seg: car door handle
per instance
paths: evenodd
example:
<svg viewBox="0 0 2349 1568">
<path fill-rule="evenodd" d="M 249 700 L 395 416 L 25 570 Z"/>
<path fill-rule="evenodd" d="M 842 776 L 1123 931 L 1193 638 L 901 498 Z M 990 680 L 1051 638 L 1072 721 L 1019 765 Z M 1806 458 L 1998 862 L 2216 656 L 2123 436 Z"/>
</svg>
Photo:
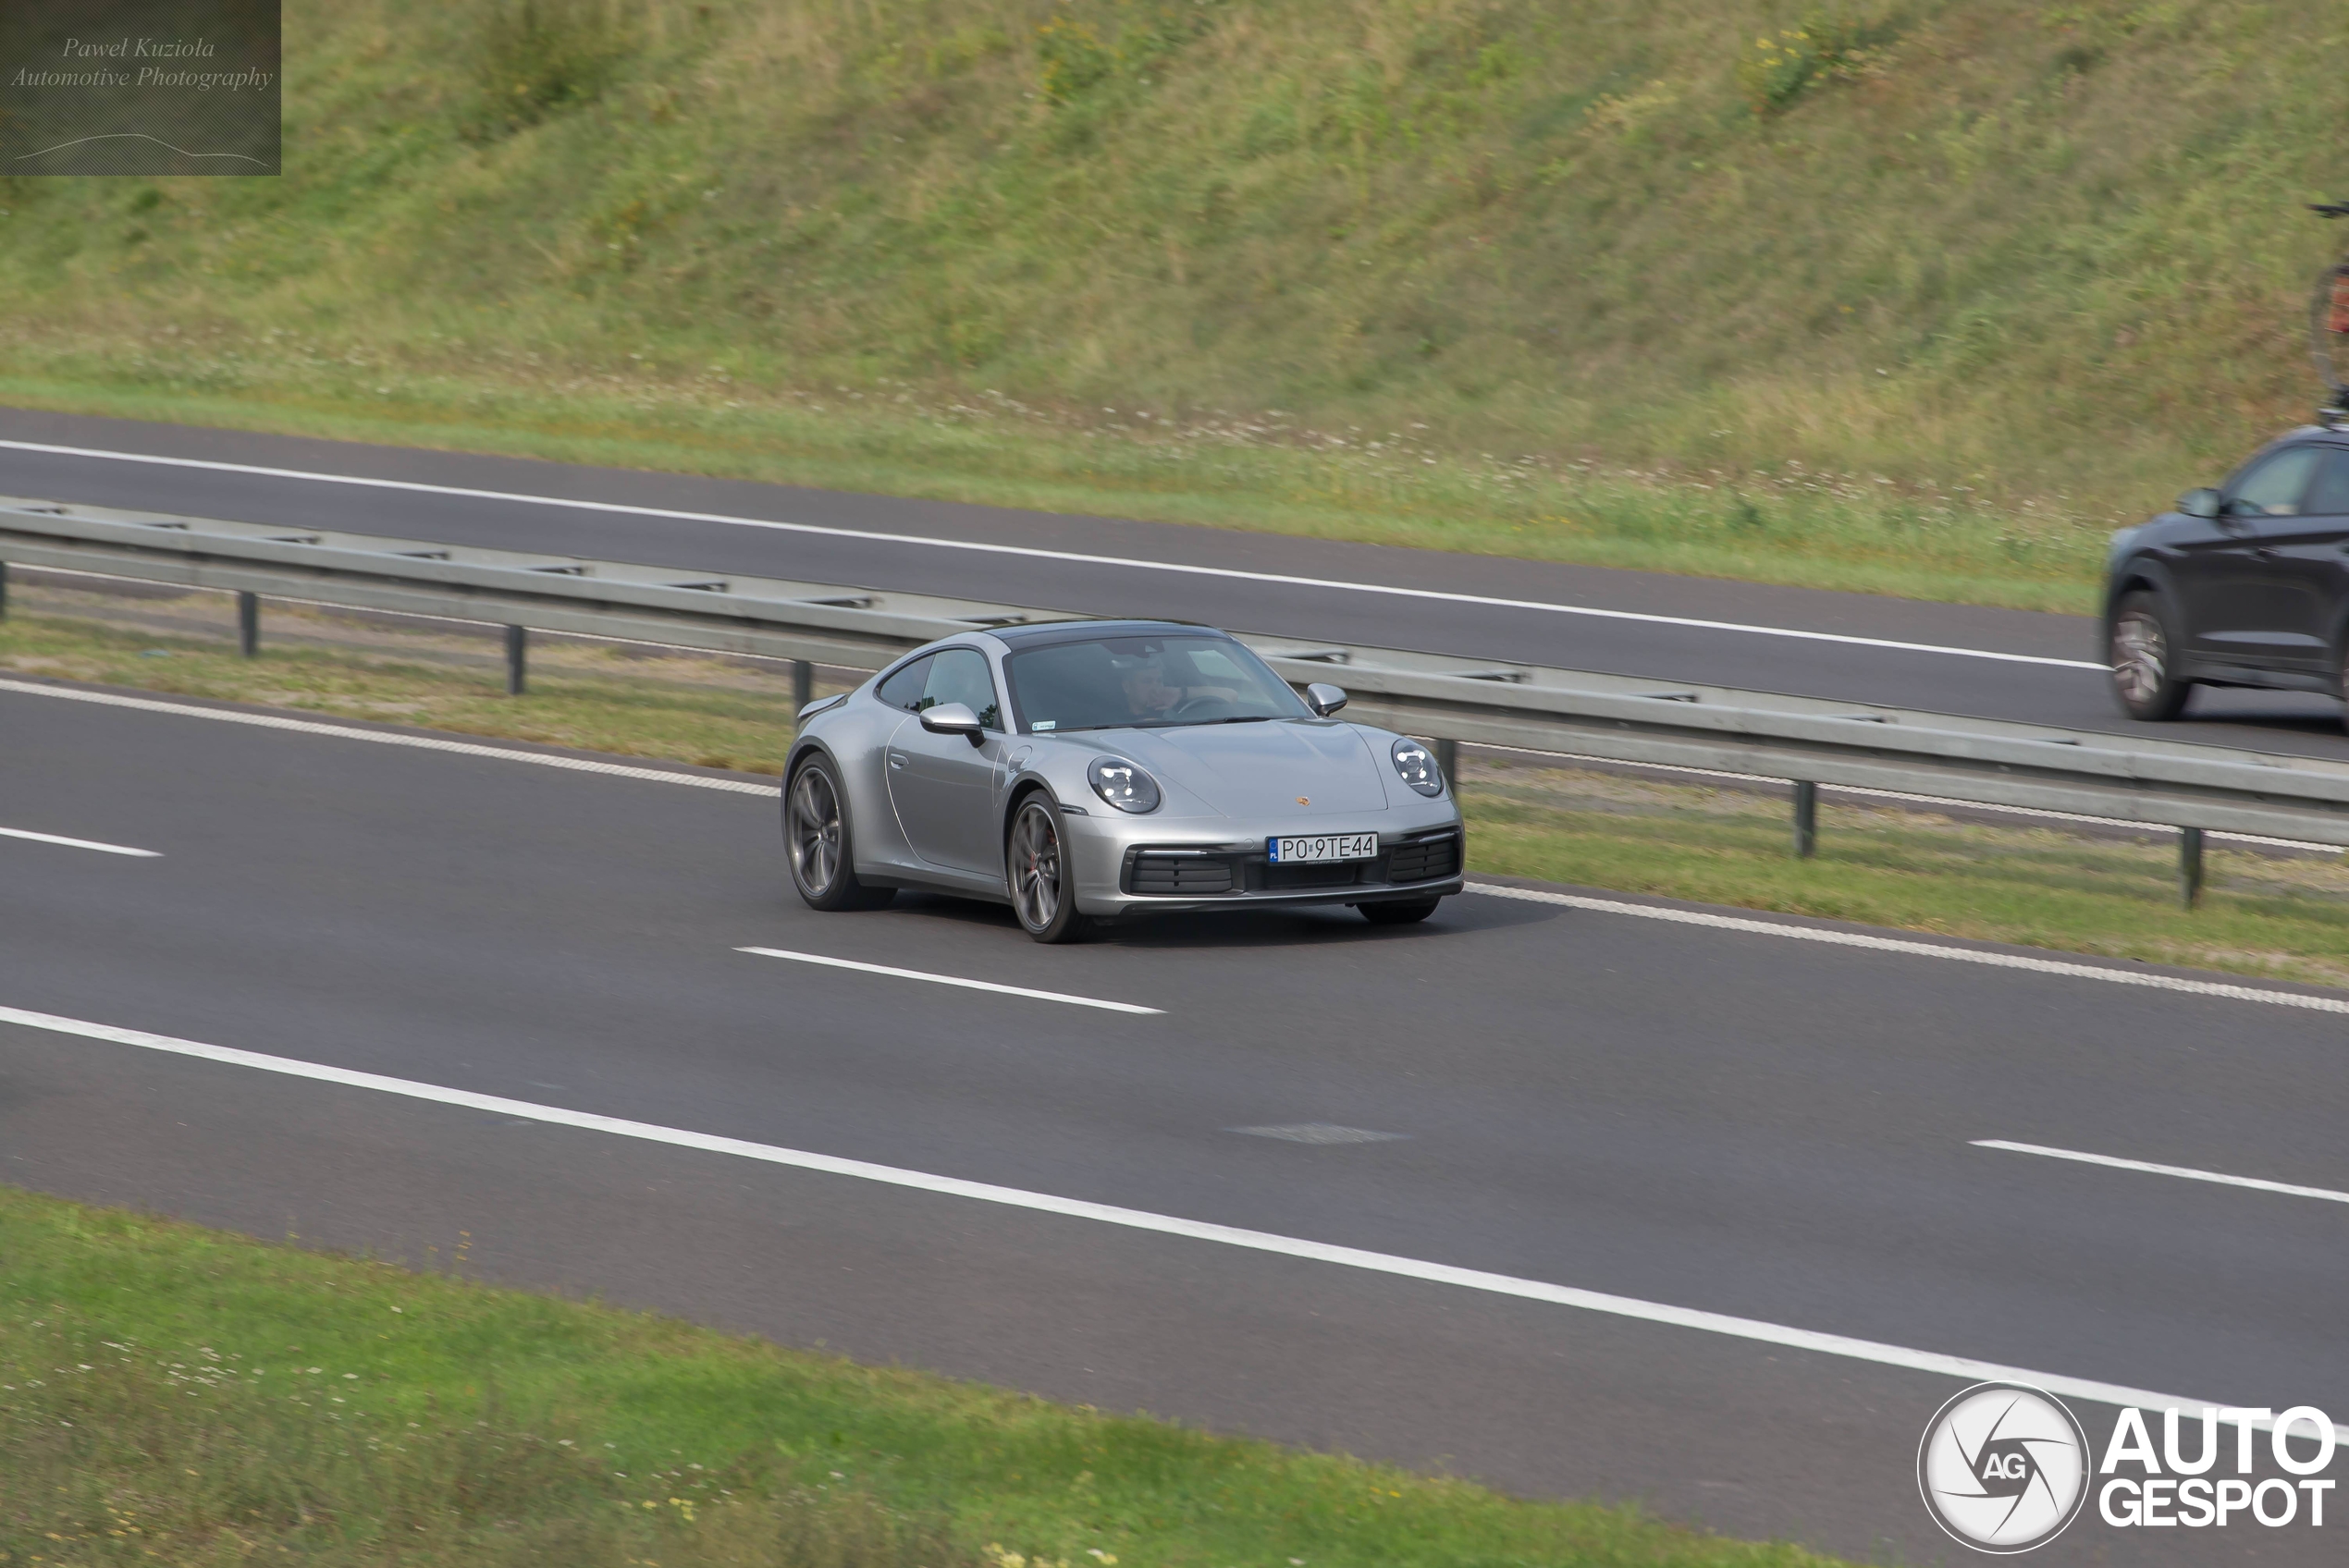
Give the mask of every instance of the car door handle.
<svg viewBox="0 0 2349 1568">
<path fill-rule="evenodd" d="M 903 769 L 908 766 L 908 759 L 905 753 L 894 751 L 891 751 L 888 754 L 888 761 L 891 767 L 896 769 Z"/>
</svg>

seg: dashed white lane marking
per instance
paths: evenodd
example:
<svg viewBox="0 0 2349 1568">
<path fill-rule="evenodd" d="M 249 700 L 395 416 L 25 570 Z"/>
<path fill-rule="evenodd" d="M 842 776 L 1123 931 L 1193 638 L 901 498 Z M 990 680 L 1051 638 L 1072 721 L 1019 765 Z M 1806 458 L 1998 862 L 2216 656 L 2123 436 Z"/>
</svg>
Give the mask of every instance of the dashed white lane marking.
<svg viewBox="0 0 2349 1568">
<path fill-rule="evenodd" d="M 2253 1002 L 2349 1015 L 2349 998 L 2293 993 L 2222 982 L 2198 980 L 2068 962 L 1793 925 L 1771 921 L 1470 881 L 1467 890 L 1490 896 L 1566 906 L 1603 913 L 2008 969 L 2233 1000 Z"/>
<path fill-rule="evenodd" d="M 1973 1146 L 2020 1153 L 2115 1169 L 2227 1185 L 2281 1194 L 2349 1204 L 2349 1192 L 2344 1192 L 2237 1176 L 2197 1169 L 2154 1163 L 2037 1145 L 1994 1139 L 1972 1140 Z"/>
<path fill-rule="evenodd" d="M 1334 1145 L 1408 1140 L 1409 1134 L 1388 1133 L 1322 1122 L 1230 1127 L 1227 1132 L 1312 1145 Z"/>
<path fill-rule="evenodd" d="M 2096 1403 L 2148 1409 L 2197 1409 L 2229 1402 L 2181 1398 L 2117 1384 L 2044 1373 L 1993 1363 L 1356 1248 L 553 1107 L 2 1006 L 1 1023 L 516 1118 L 1093 1222 L 1546 1304 L 1974 1382 L 2011 1381 Z"/>
<path fill-rule="evenodd" d="M 289 717 L 0 679 L 0 691 L 251 726 L 265 729 L 547 766 L 578 772 L 775 797 L 781 785 L 724 778 L 517 750 L 510 748 L 378 730 Z"/>
<path fill-rule="evenodd" d="M 160 851 L 28 830 L 0 827 L 0 837 L 123 856 L 144 858 L 162 858 Z"/>
<path fill-rule="evenodd" d="M 1532 889 L 1471 882 L 1468 890 L 1491 896 L 1556 904 L 1605 913 L 2024 971 L 2222 998 L 2349 1015 L 2349 999 L 2277 991 L 2253 986 L 2154 974 L 2061 961 L 1957 948 L 1937 944 Z M 0 679 L 0 691 L 337 738 L 547 766 L 573 771 L 775 798 L 778 784 L 707 777 L 252 713 Z"/>
<path fill-rule="evenodd" d="M 1161 1015 L 1163 1010 L 1123 1002 L 913 970 L 811 953 L 754 946 L 737 947 L 739 952 L 891 977 L 1138 1015 Z"/>
<path fill-rule="evenodd" d="M 202 459 L 0 439 L 0 449 L 225 472 L 360 487 L 654 518 L 942 549 L 1491 607 L 1507 608 L 2048 667 L 2104 671 L 2109 667 L 2097 662 L 1657 614 L 1338 580 L 776 521 L 732 515 Z"/>
</svg>

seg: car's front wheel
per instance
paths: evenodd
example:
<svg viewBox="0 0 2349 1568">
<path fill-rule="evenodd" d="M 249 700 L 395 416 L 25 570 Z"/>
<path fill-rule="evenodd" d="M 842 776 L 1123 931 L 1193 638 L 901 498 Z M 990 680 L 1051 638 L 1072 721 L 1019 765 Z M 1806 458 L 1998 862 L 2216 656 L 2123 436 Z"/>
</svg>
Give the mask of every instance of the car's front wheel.
<svg viewBox="0 0 2349 1568">
<path fill-rule="evenodd" d="M 1006 865 L 1007 890 L 1017 918 L 1033 940 L 1048 943 L 1070 942 L 1083 937 L 1090 923 L 1075 906 L 1073 869 L 1069 864 L 1055 802 L 1041 792 L 1028 796 L 1016 813 L 1007 842 Z"/>
<path fill-rule="evenodd" d="M 2161 721 L 2176 717 L 2186 703 L 2191 684 L 2176 674 L 2176 643 L 2157 596 L 2141 591 L 2125 596 L 2115 613 L 2109 654 L 2114 690 L 2125 712 L 2140 720 Z"/>
<path fill-rule="evenodd" d="M 891 902 L 894 889 L 865 886 L 855 875 L 850 825 L 839 780 L 829 759 L 819 754 L 808 757 L 792 774 L 784 789 L 784 835 L 791 876 L 796 891 L 809 906 L 821 912 L 877 908 Z"/>
</svg>

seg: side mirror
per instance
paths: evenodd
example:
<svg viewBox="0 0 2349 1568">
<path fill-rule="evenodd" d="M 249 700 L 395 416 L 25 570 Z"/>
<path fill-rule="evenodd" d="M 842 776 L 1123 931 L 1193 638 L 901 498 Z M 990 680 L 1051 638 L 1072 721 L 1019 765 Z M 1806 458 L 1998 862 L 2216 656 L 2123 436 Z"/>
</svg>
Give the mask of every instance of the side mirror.
<svg viewBox="0 0 2349 1568">
<path fill-rule="evenodd" d="M 2178 497 L 2175 509 L 2183 515 L 2196 519 L 2210 520 L 2218 518 L 2221 510 L 2221 499 L 2219 491 L 2208 486 L 2187 490 Z"/>
<path fill-rule="evenodd" d="M 1347 694 L 1343 689 L 1332 684 L 1316 682 L 1307 686 L 1305 695 L 1308 704 L 1317 716 L 1325 717 L 1344 707 L 1348 700 Z"/>
<path fill-rule="evenodd" d="M 965 736 L 974 747 L 983 744 L 983 728 L 978 717 L 965 704 L 957 703 L 938 704 L 920 711 L 918 717 L 922 728 L 929 732 L 940 734 L 958 734 Z"/>
</svg>

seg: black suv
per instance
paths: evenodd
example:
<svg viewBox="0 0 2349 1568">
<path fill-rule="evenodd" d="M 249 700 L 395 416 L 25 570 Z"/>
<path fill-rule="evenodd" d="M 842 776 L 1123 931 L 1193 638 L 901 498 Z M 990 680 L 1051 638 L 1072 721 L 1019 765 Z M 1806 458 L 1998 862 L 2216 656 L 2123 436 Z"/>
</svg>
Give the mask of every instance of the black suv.
<svg viewBox="0 0 2349 1568">
<path fill-rule="evenodd" d="M 2343 696 L 2349 645 L 2349 426 L 2297 429 L 2258 451 L 2219 488 L 2189 490 L 2171 511 L 2113 536 L 2104 619 L 2116 692 L 2131 717 L 2159 721 L 2178 715 L 2194 683 L 2294 690 Z"/>
</svg>

